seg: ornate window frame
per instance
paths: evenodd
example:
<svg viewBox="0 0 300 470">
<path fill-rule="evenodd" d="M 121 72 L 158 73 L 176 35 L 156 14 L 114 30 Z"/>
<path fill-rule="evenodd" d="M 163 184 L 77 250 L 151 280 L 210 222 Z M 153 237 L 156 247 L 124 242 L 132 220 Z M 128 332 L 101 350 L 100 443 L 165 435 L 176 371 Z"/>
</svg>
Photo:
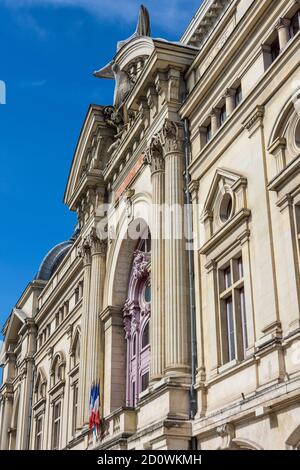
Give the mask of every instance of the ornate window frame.
<svg viewBox="0 0 300 470">
<path fill-rule="evenodd" d="M 150 266 L 151 256 L 150 252 L 141 251 L 142 247 L 142 242 L 140 242 L 137 249 L 134 254 L 132 269 L 129 283 L 128 296 L 123 309 L 123 319 L 125 332 L 125 336 L 127 341 L 127 373 L 126 396 L 126 402 L 127 406 L 134 407 L 137 403 L 141 392 L 145 389 L 148 384 L 150 371 L 150 341 L 146 346 L 142 347 L 142 340 L 145 329 L 149 327 L 151 307 L 151 302 L 145 301 L 144 295 L 146 288 L 150 285 Z M 143 383 L 143 377 L 146 377 L 146 382 Z"/>
</svg>

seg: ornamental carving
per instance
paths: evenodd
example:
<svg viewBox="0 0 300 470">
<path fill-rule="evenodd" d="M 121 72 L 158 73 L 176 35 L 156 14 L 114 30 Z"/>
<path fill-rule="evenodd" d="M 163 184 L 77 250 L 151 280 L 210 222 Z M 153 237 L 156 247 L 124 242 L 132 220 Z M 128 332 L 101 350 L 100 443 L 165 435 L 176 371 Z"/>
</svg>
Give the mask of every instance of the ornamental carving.
<svg viewBox="0 0 300 470">
<path fill-rule="evenodd" d="M 123 311 L 123 321 L 125 333 L 125 339 L 129 339 L 135 331 L 139 331 L 140 325 L 140 309 L 138 303 L 130 299 L 127 299 L 124 306 Z"/>
<path fill-rule="evenodd" d="M 165 155 L 172 152 L 183 152 L 183 130 L 181 125 L 173 121 L 166 119 L 161 132 L 161 140 L 164 150 Z"/>
<path fill-rule="evenodd" d="M 163 155 L 163 151 L 159 135 L 155 135 L 152 139 L 150 145 L 150 146 L 147 150 L 145 158 L 146 163 L 150 165 L 152 174 L 158 171 L 164 171 L 165 164 Z"/>
<path fill-rule="evenodd" d="M 89 237 L 85 237 L 82 242 L 78 249 L 78 256 L 83 259 L 84 266 L 91 264 L 91 249 L 90 242 L 88 238 Z"/>
<path fill-rule="evenodd" d="M 149 273 L 149 265 L 150 257 L 149 253 L 139 252 L 141 251 L 137 251 L 134 253 L 133 270 L 133 275 L 134 279 L 139 280 L 141 280 L 148 277 Z"/>
<path fill-rule="evenodd" d="M 235 428 L 233 424 L 231 423 L 227 423 L 223 425 L 222 425 L 217 428 L 217 433 L 220 437 L 221 439 L 221 443 L 220 450 L 229 449 L 234 447 L 233 442 L 232 442 L 235 436 Z"/>
<path fill-rule="evenodd" d="M 106 256 L 107 246 L 107 240 L 101 239 L 99 238 L 95 227 L 93 227 L 90 233 L 87 238 L 91 251 L 92 256 L 93 255 L 98 254 L 102 256 Z"/>
</svg>

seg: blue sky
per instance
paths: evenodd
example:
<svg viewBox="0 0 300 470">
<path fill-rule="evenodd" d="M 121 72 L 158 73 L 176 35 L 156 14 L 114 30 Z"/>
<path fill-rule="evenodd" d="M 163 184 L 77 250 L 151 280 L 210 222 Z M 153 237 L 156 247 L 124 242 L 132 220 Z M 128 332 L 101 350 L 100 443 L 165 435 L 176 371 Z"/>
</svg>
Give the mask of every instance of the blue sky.
<svg viewBox="0 0 300 470">
<path fill-rule="evenodd" d="M 74 150 L 83 120 L 90 103 L 111 104 L 113 92 L 113 82 L 95 79 L 91 73 L 107 63 L 115 53 L 117 41 L 129 37 L 135 29 L 140 1 L 127 0 L 0 0 L 0 80 L 5 81 L 7 89 L 7 105 L 0 105 L 0 191 L 2 228 L 0 234 L 0 322 L 1 326 L 27 284 L 34 276 L 45 253 L 54 245 L 70 237 L 76 222 L 75 217 L 62 202 L 66 182 Z M 152 18 L 152 35 L 177 41 L 200 4 L 200 0 L 152 0 L 145 1 Z"/>
</svg>

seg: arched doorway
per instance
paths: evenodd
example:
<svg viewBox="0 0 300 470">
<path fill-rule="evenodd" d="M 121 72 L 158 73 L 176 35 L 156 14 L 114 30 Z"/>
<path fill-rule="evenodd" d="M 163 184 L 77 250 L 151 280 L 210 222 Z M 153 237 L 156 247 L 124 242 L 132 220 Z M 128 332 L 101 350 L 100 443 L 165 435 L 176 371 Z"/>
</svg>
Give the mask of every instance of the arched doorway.
<svg viewBox="0 0 300 470">
<path fill-rule="evenodd" d="M 128 296 L 123 309 L 123 317 L 126 341 L 127 341 L 127 363 L 126 386 L 126 404 L 131 407 L 135 407 L 138 401 L 140 393 L 147 389 L 149 383 L 150 365 L 150 330 L 151 298 L 150 263 L 151 263 L 151 238 L 148 228 L 146 233 L 139 241 L 133 256 L 133 260 L 128 289 Z"/>
</svg>

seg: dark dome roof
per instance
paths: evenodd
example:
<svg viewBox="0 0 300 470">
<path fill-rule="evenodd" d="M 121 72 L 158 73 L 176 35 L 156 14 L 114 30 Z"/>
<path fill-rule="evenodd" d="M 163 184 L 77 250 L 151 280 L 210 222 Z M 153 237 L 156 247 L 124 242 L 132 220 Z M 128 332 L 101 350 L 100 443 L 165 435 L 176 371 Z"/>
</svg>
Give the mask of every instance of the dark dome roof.
<svg viewBox="0 0 300 470">
<path fill-rule="evenodd" d="M 38 272 L 35 279 L 38 280 L 48 281 L 53 274 L 56 270 L 70 249 L 72 245 L 74 240 L 71 240 L 61 243 L 56 246 L 50 250 L 43 260 L 41 264 Z"/>
</svg>

